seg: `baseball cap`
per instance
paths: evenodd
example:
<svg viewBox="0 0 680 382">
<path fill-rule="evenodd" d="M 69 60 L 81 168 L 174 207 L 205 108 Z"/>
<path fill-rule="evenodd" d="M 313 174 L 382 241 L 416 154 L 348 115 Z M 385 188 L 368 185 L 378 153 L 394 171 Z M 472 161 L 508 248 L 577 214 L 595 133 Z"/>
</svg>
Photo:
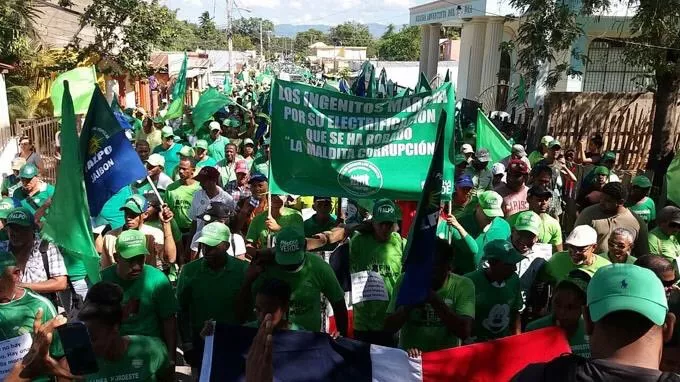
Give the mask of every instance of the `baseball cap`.
<svg viewBox="0 0 680 382">
<path fill-rule="evenodd" d="M 479 149 L 475 155 L 476 159 L 480 162 L 489 162 L 491 159 L 489 151 L 486 149 Z"/>
<path fill-rule="evenodd" d="M 560 149 L 562 145 L 561 144 L 558 140 L 552 140 L 548 145 L 549 148 L 560 147 Z"/>
<path fill-rule="evenodd" d="M 656 220 L 660 223 L 668 222 L 671 223 L 680 224 L 680 208 L 673 206 L 666 206 L 661 209 Z"/>
<path fill-rule="evenodd" d="M 187 146 L 183 146 L 177 154 L 183 157 L 192 157 L 196 154 L 195 153 L 192 147 Z"/>
<path fill-rule="evenodd" d="M 539 235 L 540 228 L 542 221 L 539 215 L 532 211 L 524 211 L 519 213 L 515 222 L 514 228 L 518 231 L 527 231 L 532 233 L 535 235 Z"/>
<path fill-rule="evenodd" d="M 547 197 L 552 197 L 552 192 L 545 187 L 541 185 L 533 185 L 528 191 L 528 196 Z"/>
<path fill-rule="evenodd" d="M 209 166 L 207 166 L 202 168 L 196 176 L 194 176 L 194 179 L 199 182 L 208 180 L 217 182 L 219 178 L 219 172 L 216 168 Z"/>
<path fill-rule="evenodd" d="M 11 210 L 9 212 L 6 219 L 6 225 L 10 225 L 13 224 L 25 227 L 32 227 L 34 224 L 34 216 L 32 212 L 28 209 L 24 207 L 19 207 Z"/>
<path fill-rule="evenodd" d="M 259 173 L 255 173 L 250 176 L 249 183 L 255 183 L 264 182 L 268 181 L 268 177 L 263 174 Z"/>
<path fill-rule="evenodd" d="M 146 236 L 141 232 L 137 230 L 126 230 L 119 235 L 116 241 L 115 250 L 123 259 L 128 259 L 143 255 L 148 255 L 149 253 L 146 244 Z"/>
<path fill-rule="evenodd" d="M 461 153 L 465 154 L 469 154 L 474 153 L 474 151 L 471 145 L 469 144 L 463 144 L 461 147 Z"/>
<path fill-rule="evenodd" d="M 18 171 L 26 164 L 26 160 L 25 159 L 20 157 L 17 157 L 13 159 L 11 163 L 11 169 L 14 170 Z"/>
<path fill-rule="evenodd" d="M 157 153 L 155 153 L 150 155 L 146 161 L 146 163 L 150 164 L 155 167 L 157 166 L 164 167 L 165 163 L 165 158 L 161 155 Z"/>
<path fill-rule="evenodd" d="M 529 170 L 527 165 L 524 161 L 517 159 L 513 159 L 509 161 L 507 171 L 510 172 L 518 173 L 523 175 L 527 175 L 529 174 Z"/>
<path fill-rule="evenodd" d="M 289 227 L 287 228 L 283 228 L 276 236 L 276 243 L 275 260 L 278 265 L 291 265 L 300 264 L 304 261 L 306 244 L 304 234 L 298 229 Z"/>
<path fill-rule="evenodd" d="M 597 176 L 598 175 L 603 175 L 608 176 L 609 174 L 609 169 L 603 166 L 596 166 L 593 170 L 593 174 Z"/>
<path fill-rule="evenodd" d="M 2 198 L 0 201 L 0 219 L 6 219 L 9 214 L 11 210 L 15 208 L 15 204 L 13 199 L 9 198 Z"/>
<path fill-rule="evenodd" d="M 525 257 L 516 250 L 510 241 L 506 240 L 499 240 L 491 240 L 484 248 L 484 258 L 489 259 L 496 259 L 501 261 L 507 264 L 515 264 L 525 259 Z"/>
<path fill-rule="evenodd" d="M 37 176 L 39 171 L 38 172 L 38 168 L 34 165 L 29 163 L 21 167 L 19 177 L 25 179 L 31 179 Z"/>
<path fill-rule="evenodd" d="M 597 242 L 597 233 L 591 226 L 585 225 L 579 225 L 573 229 L 567 238 L 565 242 L 567 245 L 571 245 L 577 247 L 584 247 L 596 244 Z"/>
<path fill-rule="evenodd" d="M 199 149 L 208 150 L 208 143 L 206 140 L 200 139 L 201 140 L 197 140 L 194 146 L 195 149 Z"/>
<path fill-rule="evenodd" d="M 388 199 L 381 199 L 376 202 L 373 207 L 373 221 L 377 223 L 390 222 L 395 223 L 398 219 L 396 207 L 393 201 Z"/>
<path fill-rule="evenodd" d="M 332 201 L 332 198 L 329 196 L 314 196 L 313 200 L 314 202 L 321 201 Z"/>
<path fill-rule="evenodd" d="M 170 138 L 175 136 L 173 129 L 169 126 L 166 126 L 161 129 L 161 135 L 162 139 Z"/>
<path fill-rule="evenodd" d="M 254 143 L 252 139 L 248 138 L 246 138 L 245 140 L 244 138 L 243 144 L 246 145 L 254 145 Z"/>
<path fill-rule="evenodd" d="M 216 219 L 221 219 L 229 217 L 233 215 L 233 213 L 236 209 L 236 203 L 232 200 L 228 200 L 225 202 L 213 202 L 209 205 L 201 219 L 206 222 L 210 222 Z"/>
<path fill-rule="evenodd" d="M 220 222 L 213 222 L 204 226 L 197 241 L 198 242 L 209 246 L 214 247 L 225 241 L 230 241 L 231 233 L 228 227 L 224 224 Z"/>
<path fill-rule="evenodd" d="M 462 175 L 456 179 L 455 187 L 464 188 L 474 188 L 474 184 L 472 179 L 470 175 Z"/>
<path fill-rule="evenodd" d="M 543 137 L 542 138 L 540 143 L 546 146 L 547 146 L 555 139 L 551 136 L 547 135 Z"/>
<path fill-rule="evenodd" d="M 123 210 L 127 209 L 136 214 L 141 214 L 145 212 L 148 208 L 148 202 L 146 198 L 140 195 L 133 195 L 126 199 L 124 205 L 118 210 Z"/>
<path fill-rule="evenodd" d="M 649 178 L 643 175 L 639 175 L 634 177 L 631 182 L 632 185 L 635 186 L 642 188 L 651 188 L 652 184 Z"/>
<path fill-rule="evenodd" d="M 611 313 L 621 311 L 630 311 L 638 313 L 645 317 L 657 325 L 663 325 L 668 311 L 667 299 L 664 288 L 660 280 L 651 270 L 631 264 L 613 264 L 600 268 L 595 274 L 588 285 L 587 294 L 587 303 L 592 321 L 597 322 Z"/>
<path fill-rule="evenodd" d="M 497 192 L 493 191 L 483 191 L 479 196 L 479 205 L 482 209 L 484 213 L 487 217 L 503 217 L 504 213 L 502 209 L 502 198 Z"/>
<path fill-rule="evenodd" d="M 0 275 L 1 277 L 6 268 L 17 265 L 16 260 L 13 254 L 5 251 L 0 251 Z"/>
<path fill-rule="evenodd" d="M 602 157 L 602 161 L 615 161 L 616 159 L 616 155 L 615 153 L 611 151 L 606 151 Z"/>
<path fill-rule="evenodd" d="M 506 171 L 506 170 L 505 166 L 501 163 L 495 163 L 492 167 L 491 172 L 493 176 L 498 175 L 504 175 Z"/>
<path fill-rule="evenodd" d="M 522 157 L 526 157 L 527 155 L 524 147 L 520 144 L 516 144 L 512 146 L 511 152 L 514 154 L 516 154 Z"/>
<path fill-rule="evenodd" d="M 218 122 L 214 121 L 212 122 L 210 122 L 209 127 L 210 131 L 217 130 L 221 130 L 220 124 Z"/>
<path fill-rule="evenodd" d="M 235 173 L 240 173 L 247 174 L 249 171 L 247 166 L 247 162 L 244 160 L 240 160 L 236 162 L 235 167 Z"/>
</svg>

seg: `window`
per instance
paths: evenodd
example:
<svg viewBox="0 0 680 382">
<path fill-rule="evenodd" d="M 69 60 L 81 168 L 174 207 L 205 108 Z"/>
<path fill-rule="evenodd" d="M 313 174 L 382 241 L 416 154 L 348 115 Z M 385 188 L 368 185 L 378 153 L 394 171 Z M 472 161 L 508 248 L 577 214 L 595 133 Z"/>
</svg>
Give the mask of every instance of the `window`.
<svg viewBox="0 0 680 382">
<path fill-rule="evenodd" d="M 641 75 L 649 73 L 643 68 L 630 65 L 625 61 L 624 48 L 625 50 L 624 42 L 618 41 L 596 39 L 591 42 L 588 52 L 589 62 L 586 67 L 583 84 L 583 92 L 635 92 L 644 91 L 646 87 L 645 79 Z"/>
</svg>

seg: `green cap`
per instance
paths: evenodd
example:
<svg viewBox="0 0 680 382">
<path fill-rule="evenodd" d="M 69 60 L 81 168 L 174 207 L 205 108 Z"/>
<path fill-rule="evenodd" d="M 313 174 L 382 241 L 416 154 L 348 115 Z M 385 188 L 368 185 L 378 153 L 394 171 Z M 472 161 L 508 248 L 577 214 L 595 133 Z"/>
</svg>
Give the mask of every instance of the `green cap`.
<svg viewBox="0 0 680 382">
<path fill-rule="evenodd" d="M 616 155 L 614 152 L 610 151 L 607 151 L 602 157 L 602 161 L 615 161 L 616 159 Z"/>
<path fill-rule="evenodd" d="M 197 140 L 194 146 L 195 149 L 199 149 L 208 150 L 208 143 L 206 140 L 200 139 L 202 140 Z"/>
<path fill-rule="evenodd" d="M 32 212 L 28 209 L 23 207 L 19 207 L 11 210 L 9 212 L 6 219 L 6 225 L 14 224 L 25 227 L 32 227 L 34 224 L 34 216 Z"/>
<path fill-rule="evenodd" d="M 228 127 L 239 127 L 241 126 L 241 122 L 238 119 L 234 118 L 231 118 L 224 120 L 223 125 L 227 126 Z"/>
<path fill-rule="evenodd" d="M 39 174 L 38 168 L 34 165 L 29 163 L 29 164 L 24 165 L 21 169 L 19 174 L 20 178 L 27 179 L 31 179 L 33 178 Z"/>
<path fill-rule="evenodd" d="M 298 229 L 289 227 L 287 228 L 283 228 L 276 236 L 276 248 L 275 259 L 277 264 L 282 265 L 294 265 L 304 263 L 306 243 L 304 233 Z"/>
<path fill-rule="evenodd" d="M 131 196 L 126 200 L 124 204 L 119 210 L 123 210 L 127 209 L 136 214 L 142 214 L 147 210 L 148 206 L 148 201 L 142 196 L 136 194 Z"/>
<path fill-rule="evenodd" d="M 502 209 L 502 205 L 503 199 L 497 192 L 493 191 L 483 191 L 479 196 L 479 204 L 483 211 L 487 217 L 501 217 L 505 215 Z"/>
<path fill-rule="evenodd" d="M 514 228 L 518 231 L 527 231 L 532 233 L 535 235 L 539 235 L 540 228 L 542 221 L 539 215 L 532 211 L 525 211 L 518 213 Z"/>
<path fill-rule="evenodd" d="M 124 259 L 128 259 L 143 255 L 148 255 L 149 253 L 146 244 L 146 236 L 141 232 L 137 230 L 125 230 L 118 236 L 115 247 L 116 252 Z"/>
<path fill-rule="evenodd" d="M 493 240 L 487 244 L 484 248 L 484 258 L 489 259 L 496 259 L 501 261 L 507 264 L 515 264 L 525 259 L 525 257 L 515 249 L 511 242 L 507 240 Z"/>
<path fill-rule="evenodd" d="M 556 147 L 560 147 L 562 146 L 560 142 L 557 140 L 552 140 L 547 146 L 549 147 L 547 148 L 552 148 L 558 146 Z"/>
<path fill-rule="evenodd" d="M 609 169 L 606 167 L 602 166 L 598 166 L 593 169 L 593 174 L 597 176 L 598 175 L 603 175 L 608 176 L 609 174 Z"/>
<path fill-rule="evenodd" d="M 204 226 L 201 231 L 199 239 L 197 241 L 198 243 L 202 243 L 213 248 L 223 242 L 230 240 L 231 234 L 230 229 L 224 224 L 220 222 L 214 222 Z"/>
<path fill-rule="evenodd" d="M 1 277 L 7 267 L 15 266 L 17 265 L 16 260 L 13 254 L 4 251 L 0 251 L 0 277 Z"/>
<path fill-rule="evenodd" d="M 195 153 L 192 147 L 187 146 L 183 146 L 177 154 L 183 157 L 194 157 Z"/>
<path fill-rule="evenodd" d="M 651 188 L 652 186 L 651 180 L 647 177 L 643 175 L 639 175 L 634 177 L 631 182 L 633 186 L 636 186 L 640 188 Z"/>
<path fill-rule="evenodd" d="M 9 198 L 4 198 L 0 200 L 0 219 L 6 219 L 12 209 L 14 209 L 15 205 L 13 199 Z"/>
<path fill-rule="evenodd" d="M 168 126 L 164 126 L 161 130 L 161 138 L 164 139 L 172 137 L 176 136 L 175 135 L 173 130 L 172 127 Z"/>
<path fill-rule="evenodd" d="M 641 314 L 657 325 L 663 325 L 668 311 L 667 299 L 664 288 L 660 280 L 651 270 L 631 264 L 612 264 L 598 269 L 588 285 L 587 294 L 587 303 L 592 321 L 596 323 L 610 313 L 621 311 L 631 311 Z"/>
<path fill-rule="evenodd" d="M 373 207 L 373 221 L 377 223 L 390 222 L 395 223 L 398 219 L 398 215 L 396 207 L 393 201 L 388 199 L 381 199 L 376 202 Z"/>
</svg>

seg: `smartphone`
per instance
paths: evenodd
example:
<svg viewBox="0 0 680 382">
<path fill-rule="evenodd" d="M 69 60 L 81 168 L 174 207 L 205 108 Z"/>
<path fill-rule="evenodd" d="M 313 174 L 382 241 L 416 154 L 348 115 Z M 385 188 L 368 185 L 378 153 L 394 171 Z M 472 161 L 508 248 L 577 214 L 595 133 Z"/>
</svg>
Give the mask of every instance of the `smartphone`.
<svg viewBox="0 0 680 382">
<path fill-rule="evenodd" d="M 95 354 L 92 348 L 88 331 L 86 326 L 81 322 L 69 322 L 56 328 L 57 329 L 71 373 L 80 376 L 98 372 L 98 367 Z"/>
</svg>

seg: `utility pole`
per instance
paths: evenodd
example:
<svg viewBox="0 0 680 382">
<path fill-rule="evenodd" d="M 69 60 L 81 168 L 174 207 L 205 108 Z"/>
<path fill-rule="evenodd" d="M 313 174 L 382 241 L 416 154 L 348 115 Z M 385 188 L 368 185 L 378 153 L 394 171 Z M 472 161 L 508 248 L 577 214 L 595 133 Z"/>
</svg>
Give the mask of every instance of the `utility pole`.
<svg viewBox="0 0 680 382">
<path fill-rule="evenodd" d="M 260 21 L 260 53 L 262 58 L 264 58 L 263 47 L 263 23 L 261 18 Z"/>
<path fill-rule="evenodd" d="M 233 42 L 232 19 L 232 0 L 227 0 L 227 26 L 228 48 L 229 74 L 230 77 L 233 78 Z"/>
</svg>

